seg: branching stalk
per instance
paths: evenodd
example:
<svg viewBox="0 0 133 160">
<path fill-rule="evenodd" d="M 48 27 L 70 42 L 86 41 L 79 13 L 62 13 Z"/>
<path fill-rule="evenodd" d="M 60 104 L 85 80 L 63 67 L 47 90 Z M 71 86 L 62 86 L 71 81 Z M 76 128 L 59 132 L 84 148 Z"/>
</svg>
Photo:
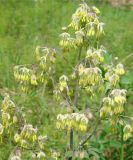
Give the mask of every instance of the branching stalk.
<svg viewBox="0 0 133 160">
<path fill-rule="evenodd" d="M 75 72 L 77 72 L 77 76 L 75 88 L 74 99 L 73 103 L 76 108 L 77 106 L 78 101 L 79 87 L 79 77 L 78 70 Z M 71 129 L 70 132 L 70 149 L 73 153 L 73 129 Z M 82 47 L 84 46 L 81 46 L 79 50 L 78 56 L 77 59 L 77 65 L 80 61 L 82 51 Z M 68 160 L 72 160 L 72 157 L 68 157 Z M 74 113 L 74 110 L 73 111 Z"/>
<path fill-rule="evenodd" d="M 93 133 L 88 133 L 88 134 L 79 144 L 78 148 L 80 148 L 93 136 L 96 131 L 100 121 L 100 119 L 99 119 L 95 126 L 95 127 L 92 132 Z"/>
<path fill-rule="evenodd" d="M 120 160 L 124 160 L 124 147 L 123 134 L 123 126 L 121 126 L 121 143 L 120 156 Z"/>
</svg>

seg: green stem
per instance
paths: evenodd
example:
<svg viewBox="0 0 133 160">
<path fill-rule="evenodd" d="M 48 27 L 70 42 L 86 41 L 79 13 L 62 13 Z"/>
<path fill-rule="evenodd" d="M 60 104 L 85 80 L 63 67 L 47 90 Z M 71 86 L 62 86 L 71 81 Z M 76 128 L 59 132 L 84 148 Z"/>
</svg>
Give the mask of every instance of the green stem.
<svg viewBox="0 0 133 160">
<path fill-rule="evenodd" d="M 124 160 L 124 147 L 123 134 L 123 126 L 121 126 L 121 143 L 120 156 L 120 160 Z"/>
<path fill-rule="evenodd" d="M 74 99 L 73 103 L 76 108 L 77 106 L 78 100 L 79 86 L 79 79 L 78 70 L 77 72 L 77 76 L 75 88 Z M 73 153 L 73 140 L 74 142 L 73 137 L 74 139 L 73 134 L 73 129 L 71 129 L 70 132 L 70 149 Z M 79 63 L 81 58 L 82 46 L 81 46 L 79 50 L 78 56 L 77 59 L 77 65 Z M 68 160 L 72 160 L 73 157 L 68 157 Z M 73 111 L 74 113 L 74 110 Z"/>
<path fill-rule="evenodd" d="M 70 133 L 70 149 L 73 153 L 73 130 L 71 128 Z M 72 160 L 73 157 L 71 156 L 72 157 L 68 157 L 68 160 Z"/>
<path fill-rule="evenodd" d="M 93 133 L 88 133 L 86 137 L 80 142 L 78 148 L 84 147 L 83 146 L 94 134 L 95 133 L 100 122 L 100 119 L 98 119 L 93 131 L 91 132 Z"/>
</svg>

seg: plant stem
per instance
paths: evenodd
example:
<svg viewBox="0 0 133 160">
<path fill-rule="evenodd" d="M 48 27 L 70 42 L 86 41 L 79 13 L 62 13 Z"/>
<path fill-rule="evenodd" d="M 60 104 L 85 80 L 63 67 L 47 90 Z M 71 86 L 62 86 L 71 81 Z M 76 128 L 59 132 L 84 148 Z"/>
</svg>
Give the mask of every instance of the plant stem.
<svg viewBox="0 0 133 160">
<path fill-rule="evenodd" d="M 82 146 L 93 136 L 96 131 L 100 121 L 100 119 L 98 119 L 93 131 L 91 132 L 93 133 L 89 133 L 79 144 L 78 148 L 84 147 Z"/>
<path fill-rule="evenodd" d="M 73 130 L 71 128 L 70 133 L 70 149 L 73 153 Z M 68 160 L 72 160 L 73 156 L 69 157 L 68 156 Z"/>
<path fill-rule="evenodd" d="M 76 108 L 78 101 L 78 97 L 79 83 L 79 77 L 78 70 L 75 72 L 77 72 L 77 76 L 75 89 L 74 100 L 74 105 Z M 77 60 L 77 64 L 79 64 L 81 56 L 82 49 L 82 45 L 79 50 L 78 59 Z"/>
<path fill-rule="evenodd" d="M 120 156 L 120 160 L 124 160 L 124 147 L 123 134 L 123 126 L 121 126 L 121 143 Z"/>
<path fill-rule="evenodd" d="M 75 108 L 76 107 L 77 107 L 78 100 L 79 88 L 79 77 L 78 70 L 75 72 L 77 72 L 77 76 L 75 88 L 74 99 L 73 103 Z M 70 132 L 70 149 L 73 153 L 73 129 L 71 129 Z M 79 64 L 81 56 L 82 49 L 82 45 L 79 50 L 79 51 L 77 59 L 77 64 Z M 67 160 L 72 160 L 72 156 L 67 158 L 69 159 Z M 74 113 L 74 110 L 73 111 Z"/>
<path fill-rule="evenodd" d="M 73 130 L 71 128 L 70 133 L 70 149 L 73 150 Z"/>
</svg>

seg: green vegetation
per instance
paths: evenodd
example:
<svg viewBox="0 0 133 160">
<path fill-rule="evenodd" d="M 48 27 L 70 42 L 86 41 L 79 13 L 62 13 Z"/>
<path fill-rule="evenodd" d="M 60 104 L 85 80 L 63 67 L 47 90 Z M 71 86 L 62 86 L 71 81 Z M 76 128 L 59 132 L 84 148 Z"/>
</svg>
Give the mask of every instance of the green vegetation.
<svg viewBox="0 0 133 160">
<path fill-rule="evenodd" d="M 14 80 L 13 73 L 13 66 L 20 64 L 35 63 L 35 52 L 36 46 L 50 46 L 54 47 L 58 50 L 56 47 L 59 43 L 59 35 L 61 32 L 61 27 L 70 23 L 71 16 L 75 11 L 80 1 L 60 0 L 1 0 L 0 11 L 0 85 L 0 91 L 1 99 L 3 99 L 3 92 L 11 92 L 13 95 L 18 89 Z M 133 11 L 126 8 L 114 8 L 108 4 L 96 1 L 94 2 L 87 2 L 92 5 L 96 5 L 100 9 L 101 13 L 100 18 L 105 24 L 105 32 L 106 36 L 102 38 L 101 44 L 105 46 L 107 51 L 114 57 L 117 57 L 126 67 L 127 72 L 125 77 L 122 80 L 121 85 L 129 90 L 127 99 L 130 103 L 127 107 L 130 116 L 133 116 L 132 111 L 132 106 L 133 102 L 132 98 L 133 92 L 133 56 L 130 55 L 133 54 Z M 48 147 L 56 147 L 61 149 L 66 146 L 60 146 L 60 137 L 65 135 L 61 132 L 55 131 L 51 132 L 52 128 L 55 124 L 56 115 L 59 111 L 59 108 L 56 103 L 51 101 L 50 97 L 45 93 L 43 96 L 41 88 L 38 95 L 34 91 L 28 93 L 28 98 L 24 95 L 19 95 L 15 96 L 15 100 L 18 106 L 22 107 L 22 110 L 29 113 L 26 118 L 28 122 L 36 125 L 40 125 L 41 132 L 50 137 Z M 120 155 L 119 150 L 121 148 L 121 144 L 112 139 L 108 140 L 107 133 L 109 130 L 107 125 L 99 138 L 93 138 L 94 146 L 90 150 L 97 158 L 100 155 L 103 160 L 103 154 L 111 160 L 115 160 Z M 5 137 L 7 143 L 0 145 L 0 160 L 7 160 L 14 145 Z M 63 74 L 64 70 L 69 73 L 70 69 L 66 62 L 62 61 L 62 59 L 58 59 L 58 63 L 56 67 L 57 72 L 55 76 L 57 78 Z M 133 148 L 133 140 L 129 140 L 125 149 L 125 160 L 133 160 L 133 152 L 131 148 Z M 73 65 L 75 62 L 75 53 L 68 57 L 67 57 Z M 29 158 L 25 152 L 23 159 L 28 160 Z M 47 90 L 53 86 L 50 83 Z M 61 143 L 65 145 L 65 144 L 63 138 Z M 39 113 L 41 117 L 37 117 Z M 49 123 L 54 125 L 49 126 Z M 48 119 L 50 115 L 52 118 Z M 83 102 L 86 100 L 86 96 Z"/>
<path fill-rule="evenodd" d="M 72 13 L 74 12 L 76 8 L 79 3 L 78 1 L 74 2 L 65 0 L 61 1 L 62 0 L 37 0 L 39 1 L 33 0 L 21 0 L 23 1 L 14 0 L 6 1 L 2 0 L 0 7 L 0 16 L 1 14 L 0 26 L 0 75 L 2 75 L 0 78 L 1 79 L 0 83 L 6 87 L 11 87 L 13 82 L 9 74 L 11 74 L 12 66 L 15 64 L 26 63 L 26 62 L 30 63 L 33 59 L 33 55 L 36 45 L 49 45 L 54 47 L 58 44 L 59 38 L 58 36 L 60 32 L 60 27 L 64 26 L 70 22 L 70 18 Z M 114 56 L 118 56 L 121 60 L 127 56 L 133 52 L 133 32 L 132 28 L 133 24 L 133 11 L 127 9 L 119 8 L 114 8 L 107 4 L 95 3 L 101 11 L 101 18 L 105 23 L 106 36 L 105 36 L 103 44 L 105 45 L 107 49 Z M 130 64 L 128 60 L 126 67 L 132 67 L 132 61 L 129 57 Z"/>
</svg>

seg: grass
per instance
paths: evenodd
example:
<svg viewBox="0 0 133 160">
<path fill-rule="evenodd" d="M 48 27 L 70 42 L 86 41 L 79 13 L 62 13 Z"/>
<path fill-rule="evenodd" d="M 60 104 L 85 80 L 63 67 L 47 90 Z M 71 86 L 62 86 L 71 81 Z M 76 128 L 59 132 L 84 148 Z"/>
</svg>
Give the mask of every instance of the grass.
<svg viewBox="0 0 133 160">
<path fill-rule="evenodd" d="M 69 24 L 71 15 L 75 10 L 79 4 L 78 0 L 73 1 L 67 0 L 1 0 L 0 11 L 0 67 L 0 88 L 10 88 L 14 89 L 14 82 L 12 74 L 12 69 L 15 64 L 34 63 L 34 50 L 37 45 L 50 46 L 57 47 L 59 38 L 58 36 L 61 32 L 61 27 Z M 106 34 L 101 43 L 107 48 L 108 52 L 112 54 L 113 57 L 117 57 L 121 60 L 133 53 L 133 11 L 129 10 L 126 8 L 114 8 L 108 4 L 104 3 L 94 2 L 92 3 L 95 4 L 100 8 L 101 12 L 101 18 L 105 25 L 105 32 Z M 129 84 L 131 89 L 133 87 L 133 80 L 132 76 L 133 72 L 132 61 L 133 57 L 131 57 L 124 62 L 128 71 L 127 75 L 123 81 L 125 84 Z M 7 160 L 8 154 L 9 156 L 9 151 L 12 146 L 3 146 L 0 150 L 0 160 Z M 26 105 L 27 107 L 32 104 L 34 106 L 33 102 L 29 101 Z M 72 56 L 68 58 L 72 62 L 74 61 L 74 57 Z M 59 72 L 63 72 L 63 67 L 60 67 Z M 67 64 L 63 64 L 60 62 L 59 66 L 64 66 Z M 39 102 L 43 104 L 45 102 Z"/>
</svg>

